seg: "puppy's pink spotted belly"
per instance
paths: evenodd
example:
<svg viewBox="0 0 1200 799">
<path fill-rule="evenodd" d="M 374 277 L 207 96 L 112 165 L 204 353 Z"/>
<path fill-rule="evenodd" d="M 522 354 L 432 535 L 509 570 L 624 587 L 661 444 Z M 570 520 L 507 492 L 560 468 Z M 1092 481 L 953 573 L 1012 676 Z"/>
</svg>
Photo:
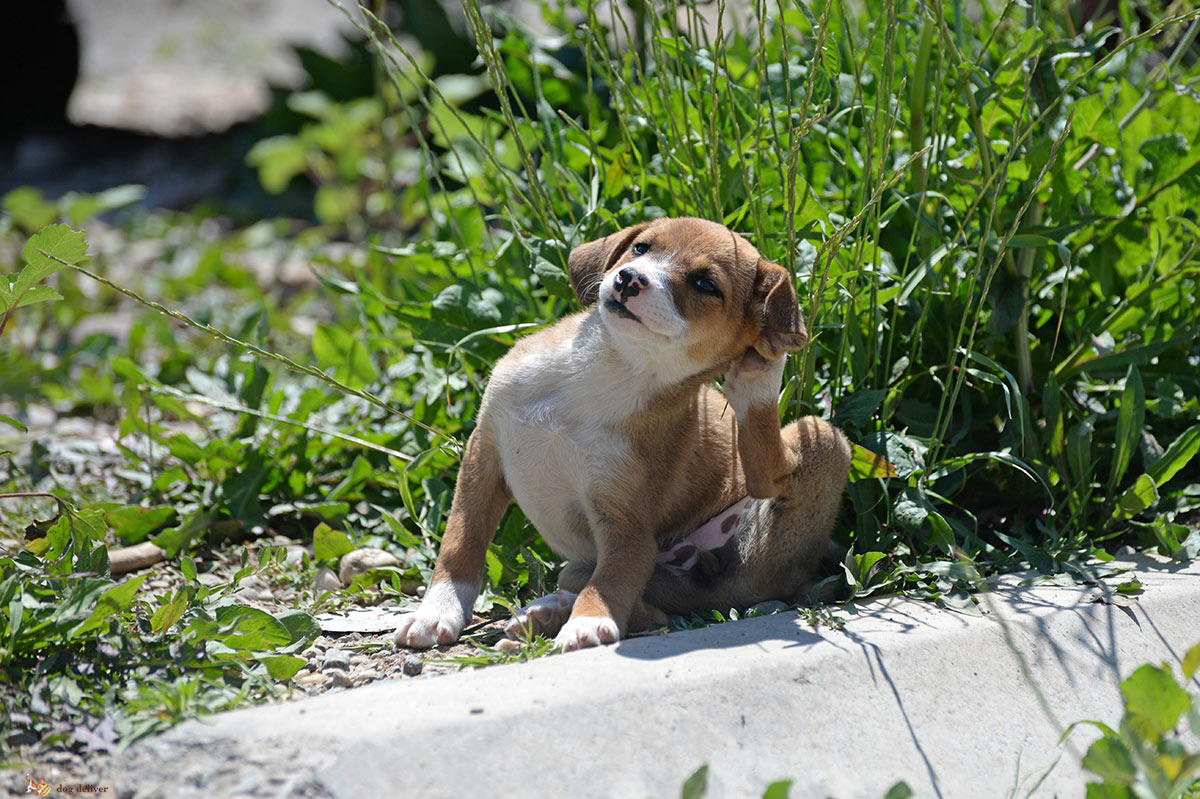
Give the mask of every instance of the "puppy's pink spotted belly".
<svg viewBox="0 0 1200 799">
<path fill-rule="evenodd" d="M 696 566 L 700 552 L 712 552 L 720 549 L 728 543 L 737 530 L 742 514 L 754 499 L 748 496 L 736 502 L 710 519 L 685 538 L 669 548 L 658 553 L 656 559 L 657 563 L 682 570 L 688 570 Z"/>
</svg>

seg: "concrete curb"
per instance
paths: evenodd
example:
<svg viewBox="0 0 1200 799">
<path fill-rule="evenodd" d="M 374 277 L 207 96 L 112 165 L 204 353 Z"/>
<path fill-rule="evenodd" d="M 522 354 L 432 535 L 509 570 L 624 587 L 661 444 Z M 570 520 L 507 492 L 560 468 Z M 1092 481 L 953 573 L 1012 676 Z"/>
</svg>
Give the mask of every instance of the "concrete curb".
<svg viewBox="0 0 1200 799">
<path fill-rule="evenodd" d="M 1103 603 L 1099 586 L 1021 587 L 1019 577 L 1004 577 L 984 600 L 982 618 L 953 613 L 919 602 L 888 598 L 833 609 L 845 627 L 811 626 L 792 612 L 699 630 L 633 639 L 612 647 L 430 679 L 383 682 L 302 701 L 224 714 L 210 724 L 186 723 L 114 760 L 111 783 L 138 796 L 523 797 L 673 797 L 693 770 L 708 763 L 710 797 L 759 797 L 770 781 L 793 779 L 792 796 L 880 799 L 894 782 L 905 779 L 918 797 L 1084 796 L 1086 779 L 1078 762 L 1094 734 L 1080 727 L 1062 747 L 1058 740 L 1071 722 L 1092 718 L 1115 724 L 1122 713 L 1118 682 L 1144 662 L 1177 662 L 1200 639 L 1200 562 L 1187 565 L 1141 556 L 1122 563 L 1142 581 L 1145 591 L 1129 608 Z"/>
</svg>

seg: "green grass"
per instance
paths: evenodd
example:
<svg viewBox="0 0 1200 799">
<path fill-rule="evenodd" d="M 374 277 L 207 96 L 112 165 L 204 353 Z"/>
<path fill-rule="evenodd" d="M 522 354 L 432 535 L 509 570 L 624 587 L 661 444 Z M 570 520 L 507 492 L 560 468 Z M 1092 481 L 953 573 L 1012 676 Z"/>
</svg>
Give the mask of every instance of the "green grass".
<svg viewBox="0 0 1200 799">
<path fill-rule="evenodd" d="M 231 676 L 223 665 L 180 661 L 178 699 L 148 698 L 138 705 L 114 688 L 137 681 L 128 674 L 93 677 L 106 710 L 63 689 L 43 706 L 21 699 L 38 680 L 75 675 L 93 657 L 93 638 L 113 634 L 134 646 L 186 643 L 191 618 L 212 612 L 194 584 L 175 627 L 154 631 L 160 600 L 132 597 L 93 627 L 99 542 L 152 539 L 173 555 L 206 560 L 268 530 L 306 541 L 316 533 L 316 558 L 304 568 L 333 562 L 346 541 L 409 555 L 381 589 L 395 597 L 427 578 L 489 368 L 517 337 L 574 309 L 564 268 L 575 245 L 652 216 L 695 215 L 724 222 L 795 274 L 812 345 L 790 363 L 780 402 L 782 420 L 807 413 L 831 417 L 857 445 L 859 467 L 836 535 L 850 550 L 845 565 L 846 597 L 894 590 L 972 613 L 972 592 L 987 574 L 1029 567 L 1083 578 L 1126 543 L 1179 559 L 1196 557 L 1200 544 L 1200 101 L 1197 98 L 1197 12 L 1171 6 L 1150 20 L 1130 3 L 1084 26 L 1073 9 L 869 2 L 863 7 L 789 0 L 742 9 L 669 3 L 667 13 L 604 17 L 582 3 L 544 4 L 543 17 L 561 36 L 542 40 L 494 9 L 466 0 L 469 44 L 480 53 L 480 74 L 444 75 L 431 57 L 407 52 L 370 18 L 363 30 L 379 54 L 375 97 L 336 102 L 318 89 L 290 96 L 292 132 L 265 138 L 249 155 L 269 191 L 313 184 L 315 226 L 268 220 L 239 231 L 200 215 L 126 213 L 114 229 L 93 216 L 137 197 L 132 189 L 50 202 L 21 189 L 4 198 L 0 280 L 0 688 L 6 699 L 0 734 L 31 720 L 43 740 L 64 713 L 94 727 L 106 713 L 141 713 L 159 701 L 169 722 L 237 685 L 236 700 L 271 694 L 271 680 Z M 516 507 L 505 516 L 487 559 L 482 613 L 543 593 L 553 584 L 555 559 Z M 32 406 L 110 421 L 124 460 L 101 479 L 65 467 L 54 442 L 30 442 L 19 429 Z M 249 265 L 302 260 L 317 280 L 260 282 Z M 100 312 L 130 313 L 128 333 L 71 334 Z M 61 228 L 19 257 L 29 236 L 60 220 L 83 230 L 93 256 L 83 259 L 77 240 Z M 86 638 L 71 658 L 37 661 L 46 647 L 82 624 Z M 234 651 L 240 675 L 296 642 Z M 78 613 L 50 623 L 53 592 L 80 591 Z M 371 599 L 365 593 L 307 599 L 296 610 Z M 75 548 L 24 538 L 53 525 Z M 133 267 L 140 243 L 153 244 L 152 271 Z M 22 638 L 30 618 L 48 622 L 40 637 Z"/>
</svg>

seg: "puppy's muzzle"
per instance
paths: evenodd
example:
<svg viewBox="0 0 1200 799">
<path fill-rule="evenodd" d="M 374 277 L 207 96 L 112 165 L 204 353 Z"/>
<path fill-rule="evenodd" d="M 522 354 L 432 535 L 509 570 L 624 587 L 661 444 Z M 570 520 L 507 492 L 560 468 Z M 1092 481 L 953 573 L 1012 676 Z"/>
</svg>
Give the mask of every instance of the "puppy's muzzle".
<svg viewBox="0 0 1200 799">
<path fill-rule="evenodd" d="M 622 303 L 630 297 L 636 296 L 643 290 L 649 287 L 649 281 L 647 277 L 633 268 L 628 266 L 620 269 L 614 279 L 613 287 L 620 295 Z"/>
</svg>

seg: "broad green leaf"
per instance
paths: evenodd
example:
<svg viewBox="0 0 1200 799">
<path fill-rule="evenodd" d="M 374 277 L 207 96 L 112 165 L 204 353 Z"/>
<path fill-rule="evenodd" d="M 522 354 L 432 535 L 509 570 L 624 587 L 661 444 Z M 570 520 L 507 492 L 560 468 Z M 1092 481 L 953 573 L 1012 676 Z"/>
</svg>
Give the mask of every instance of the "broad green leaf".
<svg viewBox="0 0 1200 799">
<path fill-rule="evenodd" d="M 26 264 L 20 273 L 12 287 L 12 295 L 14 300 L 18 301 L 26 291 L 46 278 L 65 268 L 65 264 L 75 264 L 87 257 L 87 244 L 82 233 L 74 230 L 65 225 L 60 224 L 48 226 L 30 238 L 23 251 L 23 257 Z"/>
<path fill-rule="evenodd" d="M 704 764 L 691 775 L 687 779 L 682 786 L 681 795 L 681 799 L 701 799 L 707 794 L 707 783 L 708 765 Z"/>
<path fill-rule="evenodd" d="M 1125 700 L 1127 716 L 1130 724 L 1139 734 L 1148 739 L 1155 740 L 1172 731 L 1182 716 L 1192 706 L 1189 694 L 1179 686 L 1169 670 L 1148 664 L 1140 667 L 1128 678 L 1121 683 L 1121 692 Z"/>
<path fill-rule="evenodd" d="M 70 224 L 77 226 L 103 212 L 127 206 L 144 198 L 146 194 L 145 186 L 128 184 L 111 188 L 94 194 L 78 193 L 70 193 L 62 198 L 59 203 Z"/>
<path fill-rule="evenodd" d="M 345 533 L 334 530 L 324 523 L 320 523 L 313 532 L 314 559 L 318 561 L 336 561 L 349 552 L 353 551 L 355 547 L 353 543 Z"/>
<path fill-rule="evenodd" d="M 58 210 L 54 203 L 46 201 L 39 189 L 29 186 L 22 186 L 9 191 L 0 202 L 0 207 L 11 216 L 15 223 L 27 231 L 39 230 L 54 222 L 58 215 Z"/>
<path fill-rule="evenodd" d="M 1185 679 L 1189 680 L 1193 679 L 1198 669 L 1200 669 L 1200 643 L 1188 650 L 1182 661 L 1182 668 Z"/>
<path fill-rule="evenodd" d="M 288 631 L 291 637 L 291 641 L 285 651 L 291 652 L 300 651 L 308 647 L 322 632 L 320 626 L 312 616 L 302 611 L 292 610 L 279 614 L 276 618 Z"/>
<path fill-rule="evenodd" d="M 165 551 L 166 557 L 171 558 L 189 545 L 194 537 L 207 532 L 212 521 L 212 510 L 208 508 L 200 508 L 183 518 L 177 526 L 162 532 L 150 539 Z"/>
<path fill-rule="evenodd" d="M 1082 767 L 1107 781 L 1123 785 L 1131 785 L 1135 775 L 1135 767 L 1129 750 L 1119 738 L 1106 736 L 1099 739 L 1091 745 L 1082 760 Z"/>
<path fill-rule="evenodd" d="M 75 630 L 74 636 L 103 626 L 109 619 L 126 612 L 130 609 L 137 591 L 150 574 L 146 574 L 118 584 L 104 591 L 97 600 L 95 606 L 87 620 Z"/>
<path fill-rule="evenodd" d="M 489 547 L 485 557 L 487 574 L 492 585 L 498 588 L 501 584 L 504 569 L 503 564 L 499 557 L 496 553 L 494 547 Z"/>
<path fill-rule="evenodd" d="M 504 298 L 494 289 L 486 288 L 478 292 L 472 287 L 461 284 L 452 284 L 441 291 L 431 302 L 430 311 L 431 318 L 437 321 L 473 330 L 498 325 L 504 320 L 499 306 Z"/>
<path fill-rule="evenodd" d="M 535 256 L 532 270 L 537 277 L 540 283 L 550 294 L 568 299 L 574 299 L 573 289 L 565 272 L 543 257 Z"/>
<path fill-rule="evenodd" d="M 127 506 L 107 512 L 107 520 L 114 533 L 126 543 L 137 543 L 162 526 L 175 515 L 174 509 L 167 507 L 148 508 L 136 506 Z"/>
<path fill-rule="evenodd" d="M 1088 417 L 1080 422 L 1068 433 L 1066 442 L 1067 460 L 1075 480 L 1083 480 L 1091 476 L 1093 465 L 1091 452 L 1094 427 L 1094 418 Z"/>
<path fill-rule="evenodd" d="M 246 162 L 257 168 L 259 173 L 259 179 L 266 191 L 272 194 L 280 194 L 285 190 L 292 179 L 303 173 L 307 166 L 307 145 L 296 137 L 287 135 L 281 135 L 259 140 L 246 155 Z"/>
<path fill-rule="evenodd" d="M 884 795 L 884 799 L 913 799 L 914 793 L 909 785 L 903 780 L 892 785 Z"/>
<path fill-rule="evenodd" d="M 348 385 L 354 388 L 360 388 L 376 380 L 379 374 L 370 354 L 360 336 L 355 336 L 345 329 L 337 326 L 327 325 L 318 325 L 314 332 L 312 345 L 314 354 L 322 368 L 328 370 L 336 370 L 336 374 Z"/>
<path fill-rule="evenodd" d="M 156 634 L 161 634 L 167 631 L 180 619 L 187 608 L 188 600 L 188 593 L 186 587 L 181 587 L 175 593 L 171 600 L 158 608 L 151 618 L 151 628 Z"/>
<path fill-rule="evenodd" d="M 241 605 L 229 605 L 218 608 L 216 612 L 217 621 L 223 629 L 218 635 L 219 640 L 230 648 L 239 650 L 270 651 L 287 644 L 292 640 L 291 632 L 278 620 L 265 611 Z"/>
<path fill-rule="evenodd" d="M 761 799 L 789 799 L 790 789 L 794 781 L 792 780 L 780 780 L 769 784 L 764 791 Z M 899 797 L 894 798 L 899 799 Z"/>
<path fill-rule="evenodd" d="M 278 681 L 285 681 L 290 679 L 308 663 L 304 658 L 292 655 L 273 655 L 275 656 L 260 657 L 256 659 L 264 665 L 272 678 Z"/>
<path fill-rule="evenodd" d="M 955 539 L 952 529 L 943 516 L 935 511 L 930 511 L 927 517 L 931 528 L 930 542 L 939 547 L 948 555 L 953 555 L 955 547 Z"/>
<path fill-rule="evenodd" d="M 27 291 L 16 303 L 15 308 L 19 308 L 41 302 L 62 300 L 63 298 L 56 290 L 49 286 L 41 285 L 43 286 L 34 286 Z"/>
<path fill-rule="evenodd" d="M 852 480 L 876 478 L 891 478 L 898 477 L 896 470 L 886 458 L 871 451 L 860 445 L 851 442 L 852 456 L 850 478 Z"/>
<path fill-rule="evenodd" d="M 1136 365 L 1131 365 L 1128 371 L 1121 400 L 1117 426 L 1114 461 L 1108 484 L 1110 491 L 1114 490 L 1124 475 L 1133 453 L 1136 449 L 1144 428 L 1145 401 L 1143 381 Z"/>
<path fill-rule="evenodd" d="M 838 404 L 835 417 L 839 425 L 852 425 L 860 427 L 866 425 L 878 410 L 883 401 L 886 392 L 881 389 L 865 389 L 853 393 L 847 396 Z"/>
<path fill-rule="evenodd" d="M 1104 97 L 1096 93 L 1083 98 L 1074 104 L 1073 108 L 1075 115 L 1071 134 L 1094 141 L 1102 146 L 1115 149 L 1120 146 L 1120 133 L 1113 115 L 1110 104 L 1105 102 Z"/>
<path fill-rule="evenodd" d="M 1144 473 L 1139 476 L 1136 482 L 1118 498 L 1118 506 L 1112 518 L 1116 521 L 1130 518 L 1145 510 L 1158 501 L 1159 495 L 1154 480 Z"/>
<path fill-rule="evenodd" d="M 1155 484 L 1161 486 L 1174 477 L 1177 472 L 1188 464 L 1200 449 L 1200 423 L 1190 427 L 1172 442 L 1163 455 L 1147 467 L 1146 473 L 1153 478 Z"/>
</svg>

